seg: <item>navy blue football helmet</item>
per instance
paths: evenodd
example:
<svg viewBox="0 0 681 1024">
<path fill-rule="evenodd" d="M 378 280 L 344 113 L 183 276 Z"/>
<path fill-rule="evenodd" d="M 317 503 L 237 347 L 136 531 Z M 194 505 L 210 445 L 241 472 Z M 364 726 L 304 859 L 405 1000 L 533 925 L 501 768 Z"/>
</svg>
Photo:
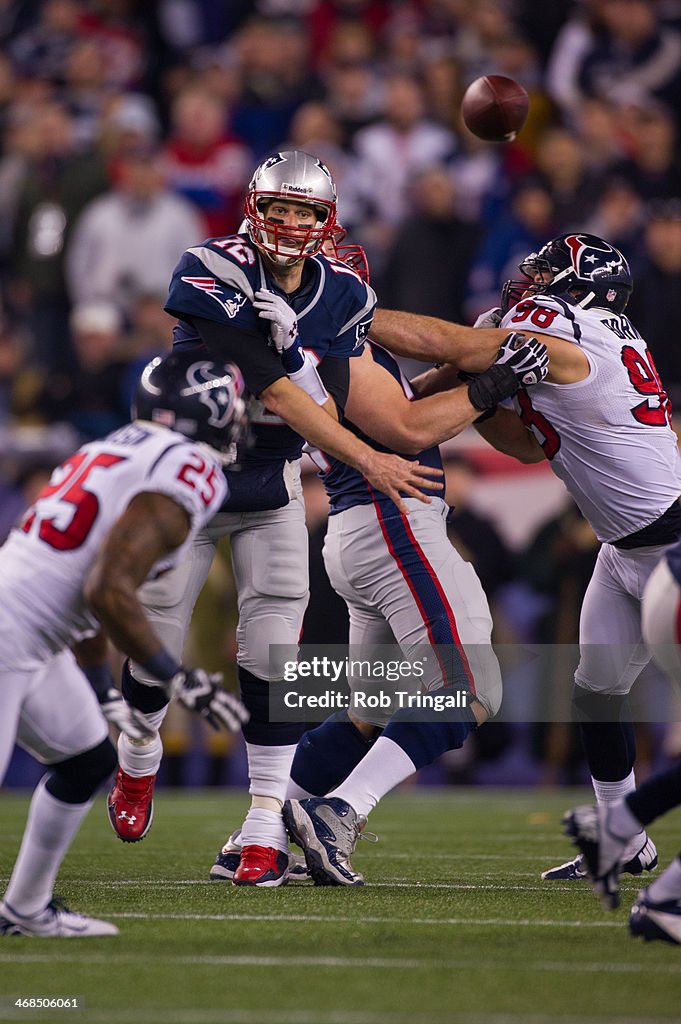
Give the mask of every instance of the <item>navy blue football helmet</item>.
<svg viewBox="0 0 681 1024">
<path fill-rule="evenodd" d="M 536 253 L 531 254 L 518 266 L 525 279 L 507 281 L 503 289 L 502 308 L 504 312 L 518 301 L 524 293 L 558 295 L 584 309 L 595 306 L 621 313 L 625 309 L 633 289 L 633 279 L 627 261 L 621 252 L 602 238 L 588 233 L 570 233 L 558 237 L 548 242 Z M 543 282 L 536 279 L 536 274 L 542 274 Z"/>
<path fill-rule="evenodd" d="M 198 442 L 203 442 L 222 453 L 233 452 L 232 446 L 247 438 L 248 422 L 243 394 L 245 386 L 240 370 L 234 364 L 215 360 L 195 350 L 173 352 L 167 356 L 155 358 L 143 369 L 132 404 L 132 418 L 160 423 Z"/>
</svg>

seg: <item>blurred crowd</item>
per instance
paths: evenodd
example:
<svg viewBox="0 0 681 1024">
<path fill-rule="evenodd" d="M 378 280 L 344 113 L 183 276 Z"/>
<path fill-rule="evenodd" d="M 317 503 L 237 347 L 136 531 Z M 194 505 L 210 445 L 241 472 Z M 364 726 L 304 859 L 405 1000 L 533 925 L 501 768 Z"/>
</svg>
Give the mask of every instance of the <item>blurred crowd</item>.
<svg viewBox="0 0 681 1024">
<path fill-rule="evenodd" d="M 480 311 L 498 303 L 501 286 L 525 255 L 564 230 L 580 229 L 602 235 L 625 252 L 635 272 L 635 289 L 628 313 L 648 343 L 672 402 L 681 392 L 681 0 L 287 0 L 0 0 L 0 429 L 4 454 L 0 464 L 0 540 L 54 462 L 82 440 L 100 435 L 128 420 L 130 390 L 142 364 L 169 345 L 173 320 L 162 310 L 170 274 L 182 250 L 204 238 L 238 230 L 246 185 L 256 162 L 278 148 L 302 148 L 319 156 L 331 167 L 339 190 L 339 220 L 368 253 L 379 304 L 471 323 Z M 479 573 L 492 600 L 508 586 L 536 597 L 529 635 L 576 636 L 576 610 L 596 552 L 596 541 L 571 506 L 535 540 L 542 557 L 512 557 L 466 510 L 465 487 L 475 468 L 451 466 L 463 488 L 451 525 L 453 539 L 477 555 Z M 466 130 L 459 115 L 462 93 L 473 79 L 491 72 L 519 80 L 531 96 L 528 122 L 514 143 L 483 143 Z M 498 604 L 499 622 L 516 636 L 526 627 L 505 620 L 503 603 Z M 310 498 L 312 521 L 323 523 L 325 504 Z"/>
</svg>

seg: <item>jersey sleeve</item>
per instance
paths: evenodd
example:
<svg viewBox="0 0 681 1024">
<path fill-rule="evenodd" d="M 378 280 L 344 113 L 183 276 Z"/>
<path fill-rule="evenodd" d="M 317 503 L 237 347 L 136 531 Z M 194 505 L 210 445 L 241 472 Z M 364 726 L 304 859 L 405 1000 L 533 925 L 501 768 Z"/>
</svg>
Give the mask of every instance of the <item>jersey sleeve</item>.
<svg viewBox="0 0 681 1024">
<path fill-rule="evenodd" d="M 190 319 L 196 316 L 258 332 L 259 319 L 253 304 L 255 285 L 255 258 L 250 248 L 237 235 L 226 239 L 210 240 L 185 251 L 173 273 L 167 300 L 164 307 L 169 314 L 180 319 Z M 233 243 L 225 248 L 220 247 L 228 243 Z"/>
<path fill-rule="evenodd" d="M 209 521 L 221 506 L 227 494 L 228 489 L 222 466 L 216 459 L 212 459 L 205 449 L 191 442 L 170 445 L 155 461 L 140 490 L 165 494 L 183 507 L 189 514 L 193 533 Z"/>
<path fill-rule="evenodd" d="M 214 321 L 194 316 L 193 324 L 201 339 L 212 356 L 236 363 L 240 369 L 247 387 L 253 395 L 257 396 L 271 384 L 286 375 L 281 359 L 261 334 L 241 330 L 232 325 L 219 324 Z"/>
<path fill-rule="evenodd" d="M 337 334 L 329 349 L 328 355 L 337 358 L 351 358 L 362 354 L 363 347 L 369 334 L 377 302 L 375 291 L 353 272 L 345 268 L 345 274 L 341 277 L 342 272 L 335 271 L 345 286 L 342 296 L 337 299 L 337 310 L 340 315 Z M 332 264 L 331 271 L 335 272 Z M 349 279 L 347 274 L 352 275 Z"/>
</svg>

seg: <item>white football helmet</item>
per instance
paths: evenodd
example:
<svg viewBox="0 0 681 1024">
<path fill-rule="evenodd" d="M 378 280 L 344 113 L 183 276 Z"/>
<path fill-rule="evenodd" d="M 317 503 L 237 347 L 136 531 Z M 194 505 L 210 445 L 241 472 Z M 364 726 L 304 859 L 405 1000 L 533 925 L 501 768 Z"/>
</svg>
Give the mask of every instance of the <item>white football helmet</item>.
<svg viewBox="0 0 681 1024">
<path fill-rule="evenodd" d="M 305 152 L 293 150 L 276 153 L 264 160 L 255 170 L 247 192 L 244 209 L 248 234 L 255 245 L 279 266 L 288 266 L 300 259 L 317 254 L 336 229 L 336 211 L 337 197 L 334 181 L 327 167 L 317 158 Z M 272 199 L 303 203 L 313 208 L 317 218 L 314 226 L 292 227 L 266 220 L 265 209 Z"/>
</svg>

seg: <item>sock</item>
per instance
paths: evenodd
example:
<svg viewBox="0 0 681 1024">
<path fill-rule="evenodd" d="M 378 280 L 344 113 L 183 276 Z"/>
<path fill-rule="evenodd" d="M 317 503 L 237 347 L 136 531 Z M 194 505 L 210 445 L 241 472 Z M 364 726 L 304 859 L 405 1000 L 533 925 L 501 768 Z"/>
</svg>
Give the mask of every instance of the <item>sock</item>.
<svg viewBox="0 0 681 1024">
<path fill-rule="evenodd" d="M 631 811 L 625 799 L 621 799 L 610 805 L 608 816 L 608 829 L 616 836 L 623 839 L 632 838 L 640 833 L 644 827 Z"/>
<path fill-rule="evenodd" d="M 296 744 L 281 746 L 267 746 L 246 742 L 250 784 L 249 791 L 252 797 L 269 797 L 275 799 L 281 807 L 284 802 L 291 764 L 296 750 Z M 242 826 L 242 845 L 259 845 L 270 846 L 284 851 L 288 851 L 288 841 L 281 813 L 259 807 L 251 807 Z"/>
<path fill-rule="evenodd" d="M 242 847 L 248 845 L 257 845 L 274 848 L 287 853 L 289 848 L 288 840 L 281 813 L 257 807 L 251 807 L 248 811 L 241 830 L 241 841 Z"/>
<path fill-rule="evenodd" d="M 645 890 L 646 897 L 657 903 L 671 900 L 678 901 L 681 897 L 681 853 Z"/>
<path fill-rule="evenodd" d="M 82 804 L 65 803 L 53 797 L 45 787 L 46 775 L 38 785 L 32 797 L 26 826 L 21 846 L 4 898 L 5 902 L 18 914 L 25 916 L 35 915 L 43 911 L 52 898 L 54 883 L 60 866 L 82 822 L 92 805 L 92 800 Z"/>
<path fill-rule="evenodd" d="M 307 790 L 298 785 L 292 778 L 289 778 L 286 793 L 286 800 L 301 800 L 320 795 L 326 795 L 324 794 L 317 794 Z"/>
<path fill-rule="evenodd" d="M 371 749 L 344 782 L 328 795 L 332 797 L 337 797 L 349 803 L 359 815 L 368 816 L 382 797 L 400 783 L 412 775 L 417 770 L 415 764 L 401 746 L 384 735 L 377 739 Z"/>
<path fill-rule="evenodd" d="M 135 778 L 157 774 L 160 766 L 163 752 L 163 747 L 161 739 L 158 733 L 150 741 L 142 743 L 133 742 L 121 732 L 118 741 L 118 758 L 120 767 L 128 774 Z M 146 719 L 152 719 L 154 715 L 146 715 Z"/>
<path fill-rule="evenodd" d="M 635 790 L 636 786 L 634 772 L 632 769 L 627 776 L 617 781 L 602 781 L 592 777 L 592 783 L 598 804 L 613 803 Z"/>
<path fill-rule="evenodd" d="M 344 713 L 332 716 L 317 727 L 306 732 L 298 744 L 291 768 L 291 775 L 287 797 L 299 799 L 299 794 L 322 796 L 336 787 L 346 778 L 371 748 L 374 739 L 366 739 Z M 291 792 L 291 784 L 295 792 Z"/>
</svg>

